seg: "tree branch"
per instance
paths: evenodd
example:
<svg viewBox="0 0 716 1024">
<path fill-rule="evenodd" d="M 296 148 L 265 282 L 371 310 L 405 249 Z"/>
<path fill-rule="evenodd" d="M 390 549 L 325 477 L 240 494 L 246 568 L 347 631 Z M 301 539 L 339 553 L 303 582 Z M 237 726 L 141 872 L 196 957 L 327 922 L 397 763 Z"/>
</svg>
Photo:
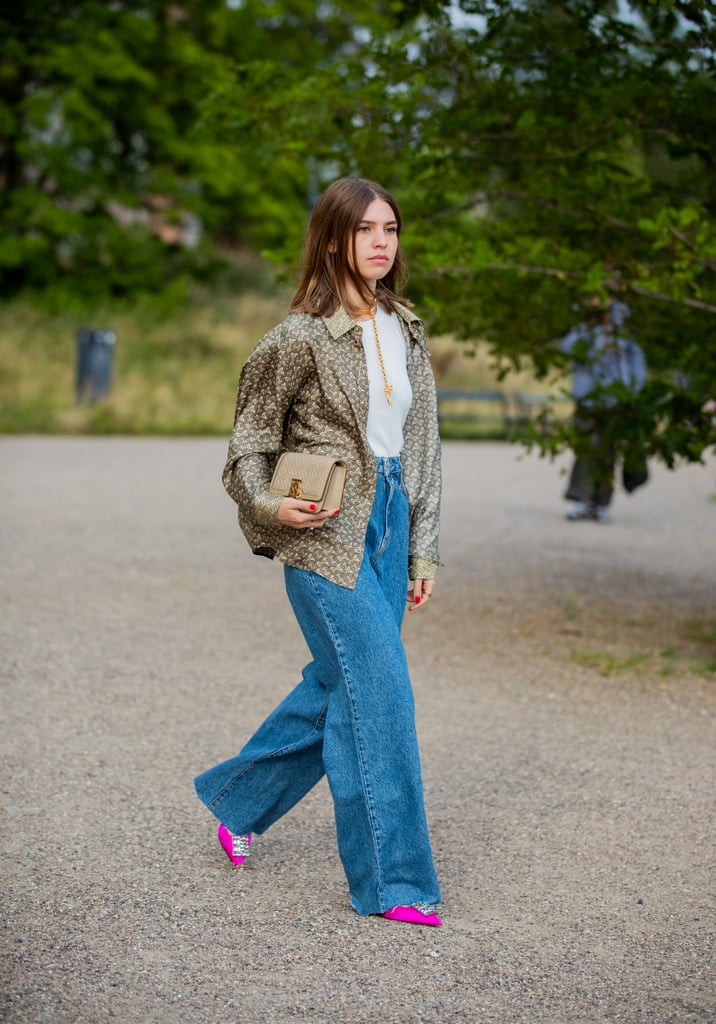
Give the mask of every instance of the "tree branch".
<svg viewBox="0 0 716 1024">
<path fill-rule="evenodd" d="M 573 271 L 568 271 L 558 268 L 543 267 L 517 263 L 489 263 L 480 268 L 480 270 L 516 271 L 557 277 L 561 279 L 579 279 L 582 275 Z M 472 277 L 480 271 L 464 267 L 442 267 L 425 275 L 429 277 L 433 277 L 445 275 L 452 275 L 462 277 Z"/>
<path fill-rule="evenodd" d="M 716 305 L 690 298 L 678 298 L 664 293 L 652 291 L 636 284 L 620 282 L 616 290 L 610 278 L 602 281 L 601 286 L 610 291 L 627 289 L 647 299 L 679 305 L 716 315 Z M 517 263 L 490 263 L 479 269 L 489 271 L 511 271 L 555 277 L 562 280 L 579 280 L 584 278 L 583 274 L 558 268 L 546 267 Z M 445 275 L 453 275 L 465 278 L 473 277 L 480 271 L 459 267 L 443 267 L 426 274 L 427 278 Z"/>
<path fill-rule="evenodd" d="M 591 206 L 585 206 L 581 211 L 561 206 L 553 199 L 512 190 L 501 190 L 493 193 L 488 190 L 483 190 L 474 194 L 463 202 L 444 209 L 422 220 L 427 223 L 448 217 L 456 213 L 465 212 L 480 203 L 503 199 L 514 200 L 544 207 L 572 219 L 577 219 L 587 214 L 595 220 L 601 220 L 630 233 L 638 234 L 638 230 L 634 225 L 612 215 L 602 213 Z"/>
<path fill-rule="evenodd" d="M 669 228 L 669 232 L 691 252 L 695 254 L 695 249 L 691 240 L 682 232 L 672 225 Z M 695 261 L 712 270 L 716 270 L 716 260 L 707 258 L 705 259 L 695 255 Z"/>
<path fill-rule="evenodd" d="M 494 193 L 489 198 L 506 198 L 542 206 L 573 219 L 578 219 L 586 213 L 594 219 L 603 221 L 628 232 L 637 234 L 638 230 L 634 225 L 612 215 L 602 213 L 589 204 L 581 210 L 571 209 L 560 205 L 555 201 L 546 197 L 536 196 L 516 191 L 508 191 Z"/>
<path fill-rule="evenodd" d="M 547 162 L 577 159 L 592 151 L 596 147 L 612 139 L 612 132 L 603 132 L 572 150 L 551 153 L 542 151 L 531 153 L 523 152 L 500 154 L 500 161 L 505 162 L 525 161 L 538 164 Z M 471 144 L 485 140 L 499 142 L 504 141 L 512 143 L 516 137 L 498 133 L 496 137 L 486 134 L 473 136 L 467 141 Z M 557 133 L 546 133 L 541 139 L 549 139 L 557 136 Z M 533 141 L 541 142 L 539 138 Z"/>
<path fill-rule="evenodd" d="M 682 305 L 705 312 L 716 314 L 716 306 L 699 300 L 687 298 L 679 298 L 663 293 L 651 291 L 635 284 L 627 284 L 628 289 L 644 297 L 655 300 L 669 303 Z"/>
</svg>

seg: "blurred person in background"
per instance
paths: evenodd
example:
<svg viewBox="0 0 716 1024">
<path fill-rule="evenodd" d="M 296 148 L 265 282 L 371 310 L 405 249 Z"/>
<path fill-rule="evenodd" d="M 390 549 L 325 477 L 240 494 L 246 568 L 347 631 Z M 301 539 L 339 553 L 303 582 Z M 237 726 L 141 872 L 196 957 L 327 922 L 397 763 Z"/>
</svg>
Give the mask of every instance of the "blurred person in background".
<svg viewBox="0 0 716 1024">
<path fill-rule="evenodd" d="M 613 497 L 617 452 L 614 427 L 625 408 L 624 399 L 638 393 L 643 386 L 647 371 L 645 356 L 641 348 L 625 330 L 625 323 L 630 314 L 628 306 L 618 301 L 611 301 L 605 308 L 595 299 L 592 304 L 592 314 L 562 339 L 561 350 L 570 357 L 572 366 L 572 395 L 575 401 L 575 423 L 578 433 L 573 466 L 564 499 L 574 503 L 565 516 L 570 521 L 588 520 L 604 523 L 610 523 L 609 507 Z M 642 451 L 631 451 L 623 466 L 623 483 L 629 494 L 648 480 L 648 471 Z"/>
</svg>

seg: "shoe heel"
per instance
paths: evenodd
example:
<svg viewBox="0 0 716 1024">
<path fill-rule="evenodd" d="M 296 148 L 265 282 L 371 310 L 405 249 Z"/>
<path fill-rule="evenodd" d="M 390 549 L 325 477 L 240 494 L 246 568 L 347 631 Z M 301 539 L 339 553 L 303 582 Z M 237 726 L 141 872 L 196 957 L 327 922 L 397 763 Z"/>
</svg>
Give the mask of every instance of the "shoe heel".
<svg viewBox="0 0 716 1024">
<path fill-rule="evenodd" d="M 428 905 L 406 906 L 398 905 L 382 913 L 382 915 L 385 919 L 407 923 L 425 925 L 436 927 L 442 926 L 442 922 L 438 915 L 434 912 L 434 908 Z"/>
<path fill-rule="evenodd" d="M 234 865 L 238 865 L 242 864 L 250 852 L 251 834 L 245 835 L 235 835 L 228 830 L 225 825 L 219 824 L 217 835 L 220 844 L 229 859 Z"/>
</svg>

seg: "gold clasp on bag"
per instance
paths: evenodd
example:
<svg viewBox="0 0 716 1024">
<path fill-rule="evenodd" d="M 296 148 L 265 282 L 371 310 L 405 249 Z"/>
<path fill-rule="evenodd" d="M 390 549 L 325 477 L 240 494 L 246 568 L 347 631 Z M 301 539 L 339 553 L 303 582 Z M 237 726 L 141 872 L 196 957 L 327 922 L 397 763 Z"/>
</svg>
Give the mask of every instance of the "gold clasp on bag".
<svg viewBox="0 0 716 1024">
<path fill-rule="evenodd" d="M 293 478 L 289 490 L 288 496 L 292 498 L 299 499 L 301 498 L 301 489 L 302 481 L 299 479 Z"/>
</svg>

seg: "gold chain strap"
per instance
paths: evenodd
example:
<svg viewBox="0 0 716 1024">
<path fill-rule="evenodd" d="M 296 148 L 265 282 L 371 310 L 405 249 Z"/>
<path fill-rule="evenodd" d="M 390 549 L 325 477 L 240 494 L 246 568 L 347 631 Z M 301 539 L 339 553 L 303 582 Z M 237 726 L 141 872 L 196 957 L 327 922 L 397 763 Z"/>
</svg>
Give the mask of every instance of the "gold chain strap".
<svg viewBox="0 0 716 1024">
<path fill-rule="evenodd" d="M 378 358 L 384 382 L 384 388 L 387 404 L 390 405 L 392 400 L 391 395 L 393 387 L 388 380 L 384 364 L 377 326 L 376 319 L 377 303 L 368 312 L 370 316 L 375 340 Z"/>
</svg>

